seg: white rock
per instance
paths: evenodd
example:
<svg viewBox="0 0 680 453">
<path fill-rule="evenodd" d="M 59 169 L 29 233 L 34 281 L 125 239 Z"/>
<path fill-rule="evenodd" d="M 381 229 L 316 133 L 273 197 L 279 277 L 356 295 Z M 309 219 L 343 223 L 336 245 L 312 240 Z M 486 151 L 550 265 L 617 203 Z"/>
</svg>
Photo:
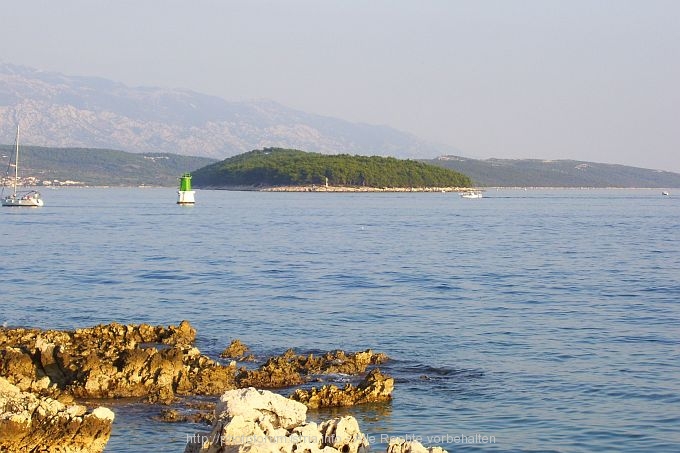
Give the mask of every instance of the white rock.
<svg viewBox="0 0 680 453">
<path fill-rule="evenodd" d="M 322 423 L 319 428 L 324 440 L 324 444 L 344 453 L 363 453 L 368 451 L 369 445 L 367 438 L 360 430 L 357 420 L 351 416 L 343 417 L 327 421 Z"/>
<path fill-rule="evenodd" d="M 360 432 L 357 421 L 352 417 L 338 418 L 318 425 L 312 422 L 306 423 L 306 406 L 268 391 L 259 391 L 253 388 L 228 391 L 222 395 L 216 411 L 217 416 L 210 434 L 188 444 L 184 453 L 341 453 L 365 453 L 369 445 L 364 434 Z M 201 445 L 203 439 L 207 440 Z"/>
<path fill-rule="evenodd" d="M 415 440 L 411 441 L 407 441 L 402 438 L 394 438 L 396 439 L 391 439 L 386 450 L 386 453 L 449 453 L 440 447 L 433 447 L 427 448 L 418 441 Z"/>
<path fill-rule="evenodd" d="M 70 415 L 72 417 L 80 416 L 84 415 L 87 411 L 87 408 L 82 405 L 75 404 L 68 406 L 66 409 L 66 413 Z"/>
<path fill-rule="evenodd" d="M 276 428 L 280 427 L 290 429 L 305 423 L 307 407 L 303 404 L 286 398 L 280 395 L 250 387 L 251 388 L 227 391 L 221 397 L 216 409 L 216 414 L 219 419 L 228 420 L 239 414 L 246 420 L 261 420 L 264 416 Z"/>
<path fill-rule="evenodd" d="M 92 415 L 100 419 L 113 421 L 115 417 L 115 415 L 113 411 L 105 407 L 97 407 L 92 411 Z"/>
</svg>

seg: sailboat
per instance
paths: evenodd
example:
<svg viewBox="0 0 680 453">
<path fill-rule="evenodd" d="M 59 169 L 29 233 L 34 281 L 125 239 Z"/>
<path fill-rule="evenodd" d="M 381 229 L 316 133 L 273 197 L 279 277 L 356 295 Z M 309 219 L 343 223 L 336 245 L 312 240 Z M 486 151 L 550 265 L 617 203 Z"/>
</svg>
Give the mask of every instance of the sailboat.
<svg viewBox="0 0 680 453">
<path fill-rule="evenodd" d="M 2 206 L 13 207 L 38 207 L 43 206 L 44 203 L 39 192 L 33 190 L 21 192 L 17 192 L 17 187 L 19 180 L 19 175 L 18 171 L 19 165 L 19 127 L 17 124 L 17 131 L 15 145 L 14 174 L 12 189 L 12 193 L 2 198 L 1 203 Z"/>
</svg>

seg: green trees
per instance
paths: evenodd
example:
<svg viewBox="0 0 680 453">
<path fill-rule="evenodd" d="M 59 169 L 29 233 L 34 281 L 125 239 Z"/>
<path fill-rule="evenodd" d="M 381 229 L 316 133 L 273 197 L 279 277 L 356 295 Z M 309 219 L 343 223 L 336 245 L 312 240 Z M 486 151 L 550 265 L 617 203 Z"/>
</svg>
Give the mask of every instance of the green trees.
<svg viewBox="0 0 680 453">
<path fill-rule="evenodd" d="M 271 186 L 325 184 L 326 178 L 331 186 L 399 187 L 465 187 L 473 185 L 467 176 L 455 171 L 411 160 L 401 160 L 391 157 L 339 155 L 327 155 L 280 148 L 266 148 L 238 155 L 200 169 L 193 173 L 193 183 L 199 186 Z"/>
</svg>

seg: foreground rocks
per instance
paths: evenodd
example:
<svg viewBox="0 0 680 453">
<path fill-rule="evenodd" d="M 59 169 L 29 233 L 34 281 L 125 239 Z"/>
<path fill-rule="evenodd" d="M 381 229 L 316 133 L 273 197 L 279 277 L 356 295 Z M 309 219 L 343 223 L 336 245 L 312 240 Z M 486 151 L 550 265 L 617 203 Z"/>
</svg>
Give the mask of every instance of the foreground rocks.
<svg viewBox="0 0 680 453">
<path fill-rule="evenodd" d="M 272 357 L 257 369 L 237 368 L 235 362 L 225 366 L 202 354 L 192 345 L 196 332 L 186 320 L 178 326 L 122 325 L 115 323 L 70 331 L 0 328 L 0 374 L 22 390 L 52 397 L 66 403 L 76 398 L 107 398 L 144 397 L 150 402 L 171 403 L 177 396 L 192 395 L 216 395 L 230 389 L 250 387 L 270 389 L 296 386 L 307 382 L 322 374 L 339 374 L 356 375 L 365 373 L 369 366 L 384 363 L 388 356 L 368 350 L 349 354 L 342 351 L 335 351 L 320 355 L 299 355 L 290 349 L 280 356 Z M 231 358 L 244 358 L 249 349 L 238 340 L 234 340 L 222 355 Z M 371 400 L 355 395 L 354 404 Z M 346 398 L 342 405 L 347 405 L 350 399 Z M 315 400 L 331 401 L 326 397 Z"/>
<path fill-rule="evenodd" d="M 215 420 L 209 433 L 201 433 L 188 437 L 185 453 L 291 453 L 295 452 L 312 453 L 368 453 L 370 445 L 367 437 L 361 430 L 355 417 L 347 416 L 331 419 L 318 424 L 306 420 L 307 406 L 268 391 L 249 388 L 229 391 L 223 394 L 215 411 Z M 448 453 L 440 447 L 425 448 L 419 441 L 396 438 L 390 440 L 385 453 Z"/>
<path fill-rule="evenodd" d="M 84 406 L 78 405 L 67 406 L 48 397 L 40 397 L 23 391 L 0 376 L 0 451 L 14 452 L 33 451 L 56 453 L 101 452 L 108 441 L 114 416 L 113 412 L 106 408 L 100 407 L 88 412 Z"/>
<path fill-rule="evenodd" d="M 260 453 L 271 453 L 275 452 L 290 453 L 295 451 L 314 453 L 366 453 L 369 445 L 365 435 L 360 431 L 357 421 L 351 416 L 333 419 L 319 424 L 306 421 L 307 406 L 268 391 L 249 388 L 224 392 L 215 411 L 216 419 L 210 433 L 194 435 L 190 438 L 184 453 Z"/>
<path fill-rule="evenodd" d="M 315 388 L 308 390 L 298 389 L 292 394 L 290 398 L 300 402 L 311 408 L 346 406 L 352 406 L 358 404 L 382 402 L 389 401 L 394 387 L 394 379 L 384 375 L 377 369 L 373 369 L 356 387 L 351 384 L 347 384 L 344 388 L 341 389 L 334 385 L 323 386 L 319 389 Z"/>
<path fill-rule="evenodd" d="M 107 409 L 97 408 L 90 414 L 84 406 L 70 405 L 75 399 L 144 398 L 147 402 L 168 404 L 178 401 L 178 396 L 215 395 L 241 388 L 283 388 L 304 384 L 328 374 L 363 375 L 369 366 L 384 363 L 388 357 L 370 350 L 348 354 L 341 350 L 319 355 L 299 355 L 291 350 L 269 359 L 257 369 L 237 368 L 236 362 L 224 365 L 202 354 L 193 345 L 196 332 L 186 320 L 177 326 L 123 325 L 115 323 L 70 331 L 17 328 L 0 328 L 0 373 L 3 383 L 0 451 L 101 451 L 109 438 L 113 414 Z M 294 434 L 315 434 L 325 438 L 334 433 L 359 432 L 355 421 L 341 419 L 316 426 L 305 422 L 302 402 L 310 407 L 341 406 L 390 400 L 394 381 L 374 368 L 359 385 L 342 388 L 331 386 L 296 392 L 293 400 L 276 395 L 275 403 L 268 402 L 247 415 L 232 412 L 239 404 L 222 401 L 215 412 L 199 408 L 189 410 L 165 409 L 157 419 L 171 422 L 182 421 L 221 423 L 218 434 L 228 425 L 235 429 L 243 420 L 253 432 L 276 433 L 290 437 Z M 364 447 L 362 443 L 347 445 L 324 440 L 310 444 L 310 452 L 341 447 L 343 453 L 355 453 Z M 226 358 L 247 359 L 248 348 L 236 339 L 223 353 Z M 288 423 L 283 412 L 265 423 L 257 417 L 270 405 L 295 414 Z M 53 439 L 62 439 L 61 445 L 52 446 Z"/>
</svg>

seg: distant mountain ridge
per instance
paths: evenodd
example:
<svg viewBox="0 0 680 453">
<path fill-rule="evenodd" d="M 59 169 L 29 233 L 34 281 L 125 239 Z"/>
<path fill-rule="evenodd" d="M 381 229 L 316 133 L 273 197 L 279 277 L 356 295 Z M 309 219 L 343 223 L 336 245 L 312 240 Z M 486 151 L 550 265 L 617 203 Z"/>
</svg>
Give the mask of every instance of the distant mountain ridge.
<svg viewBox="0 0 680 453">
<path fill-rule="evenodd" d="M 214 159 L 195 156 L 183 156 L 167 153 L 132 153 L 114 150 L 81 148 L 50 148 L 30 146 L 21 146 L 20 172 L 21 184 L 44 186 L 138 186 L 142 185 L 171 187 L 178 185 L 178 178 L 182 173 L 195 170 L 215 162 Z M 13 179 L 13 171 L 8 165 L 13 156 L 13 148 L 8 145 L 0 145 L 0 153 L 2 169 L 8 168 L 0 175 L 7 186 Z"/>
<path fill-rule="evenodd" d="M 508 159 L 490 159 L 480 160 L 454 156 L 441 156 L 435 159 L 424 161 L 429 163 L 458 171 L 470 177 L 476 185 L 490 187 L 592 187 L 601 188 L 605 187 L 638 188 L 680 188 L 680 174 L 671 172 L 620 165 L 570 160 Z"/>
<path fill-rule="evenodd" d="M 145 87 L 131 87 L 102 78 L 69 76 L 8 64 L 0 64 L 0 138 L 0 143 L 12 143 L 17 117 L 21 122 L 24 136 L 22 143 L 40 146 L 97 148 L 114 149 L 140 153 L 159 152 L 208 157 L 220 159 L 263 147 L 281 147 L 301 149 L 329 154 L 344 153 L 420 158 L 434 157 L 454 150 L 450 147 L 433 145 L 412 135 L 388 127 L 355 123 L 294 110 L 271 101 L 233 102 L 188 90 Z"/>
</svg>

